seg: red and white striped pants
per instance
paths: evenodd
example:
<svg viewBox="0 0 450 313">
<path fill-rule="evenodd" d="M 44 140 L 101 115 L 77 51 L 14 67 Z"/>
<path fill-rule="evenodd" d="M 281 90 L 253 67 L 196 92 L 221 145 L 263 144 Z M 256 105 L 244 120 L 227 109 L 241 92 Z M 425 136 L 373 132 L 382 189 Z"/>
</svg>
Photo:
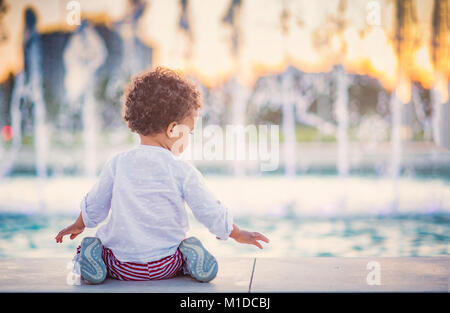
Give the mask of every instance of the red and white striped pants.
<svg viewBox="0 0 450 313">
<path fill-rule="evenodd" d="M 102 254 L 102 258 L 106 265 L 109 277 L 120 280 L 129 281 L 157 280 L 169 278 L 176 276 L 182 268 L 183 262 L 183 256 L 179 249 L 172 255 L 166 257 L 159 260 L 146 263 L 122 262 L 116 259 L 113 253 L 110 249 L 103 247 Z M 80 253 L 81 246 L 78 246 L 77 250 L 77 254 Z"/>
</svg>

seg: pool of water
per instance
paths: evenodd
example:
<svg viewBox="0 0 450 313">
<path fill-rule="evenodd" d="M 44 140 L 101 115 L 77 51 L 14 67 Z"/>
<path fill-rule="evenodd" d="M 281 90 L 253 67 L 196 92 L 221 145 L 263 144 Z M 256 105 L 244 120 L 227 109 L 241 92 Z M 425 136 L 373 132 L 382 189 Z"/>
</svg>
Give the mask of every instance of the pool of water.
<svg viewBox="0 0 450 313">
<path fill-rule="evenodd" d="M 350 177 L 346 179 L 319 176 L 288 179 L 282 177 L 260 178 L 207 177 L 207 183 L 220 200 L 228 206 L 237 224 L 242 228 L 263 233 L 272 241 L 261 250 L 253 246 L 241 245 L 231 240 L 219 241 L 189 213 L 190 229 L 187 236 L 197 236 L 211 252 L 217 256 L 266 257 L 341 256 L 352 257 L 373 256 L 384 257 L 448 255 L 450 250 L 450 183 L 444 180 L 400 179 L 395 186 L 391 180 Z M 95 180 L 72 177 L 48 180 L 44 185 L 31 178 L 17 178 L 0 183 L 0 258 L 21 257 L 45 257 L 56 256 L 71 257 L 84 236 L 94 236 L 96 229 L 88 229 L 73 241 L 66 239 L 63 244 L 56 244 L 54 238 L 57 232 L 72 223 L 78 215 L 80 200 L 91 187 Z"/>
<path fill-rule="evenodd" d="M 264 249 L 260 250 L 252 246 L 242 245 L 231 240 L 219 241 L 191 216 L 188 236 L 194 235 L 201 239 L 207 248 L 217 256 L 276 257 L 329 256 L 349 256 L 353 257 L 368 256 L 428 256 L 447 255 L 450 251 L 450 215 L 433 214 L 425 215 L 386 217 L 307 218 L 289 217 L 270 218 L 248 216 L 236 218 L 235 222 L 243 228 L 260 231 L 270 238 L 270 244 L 264 244 Z M 62 244 L 56 244 L 53 238 L 59 230 L 73 222 L 75 215 L 53 215 L 2 213 L 0 217 L 0 258 L 19 257 L 45 257 L 56 256 L 71 257 L 83 236 L 91 236 L 95 234 L 95 229 L 87 229 L 84 234 L 72 241 L 67 238 Z"/>
</svg>

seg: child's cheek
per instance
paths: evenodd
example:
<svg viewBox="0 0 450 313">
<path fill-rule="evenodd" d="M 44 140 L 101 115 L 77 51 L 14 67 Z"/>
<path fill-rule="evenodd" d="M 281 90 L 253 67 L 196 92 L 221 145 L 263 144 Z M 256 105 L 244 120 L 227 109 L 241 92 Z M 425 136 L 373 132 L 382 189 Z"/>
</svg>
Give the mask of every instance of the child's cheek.
<svg viewBox="0 0 450 313">
<path fill-rule="evenodd" d="M 183 132 L 181 135 L 174 143 L 171 150 L 174 154 L 179 155 L 186 149 L 189 143 L 189 133 L 187 132 Z"/>
</svg>

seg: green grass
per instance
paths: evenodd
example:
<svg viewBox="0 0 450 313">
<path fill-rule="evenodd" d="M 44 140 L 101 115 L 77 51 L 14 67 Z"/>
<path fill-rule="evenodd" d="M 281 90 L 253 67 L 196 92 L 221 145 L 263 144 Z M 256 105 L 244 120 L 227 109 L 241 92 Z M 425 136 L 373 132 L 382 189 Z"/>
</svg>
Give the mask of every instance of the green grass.
<svg viewBox="0 0 450 313">
<path fill-rule="evenodd" d="M 296 126 L 295 132 L 296 142 L 301 142 L 305 143 L 312 142 L 337 142 L 336 136 L 332 135 L 326 135 L 321 133 L 315 128 L 307 126 Z M 77 131 L 69 135 L 70 141 L 65 142 L 63 136 L 57 132 L 51 134 L 49 145 L 57 147 L 80 146 L 83 144 L 82 131 Z M 33 147 L 33 135 L 24 135 L 22 138 L 22 146 L 27 147 Z M 352 141 L 358 141 L 357 134 L 357 128 L 349 128 L 348 132 L 349 140 Z M 413 133 L 411 141 L 422 141 L 426 139 L 423 131 Z M 107 142 L 109 131 L 103 131 L 100 135 L 100 142 Z M 133 144 L 133 134 L 130 132 L 126 138 L 124 144 Z M 284 142 L 284 135 L 280 126 L 279 139 L 280 144 Z M 8 148 L 12 145 L 12 141 L 7 142 L 3 142 L 4 147 Z M 390 133 L 389 130 L 385 141 L 390 141 Z"/>
</svg>

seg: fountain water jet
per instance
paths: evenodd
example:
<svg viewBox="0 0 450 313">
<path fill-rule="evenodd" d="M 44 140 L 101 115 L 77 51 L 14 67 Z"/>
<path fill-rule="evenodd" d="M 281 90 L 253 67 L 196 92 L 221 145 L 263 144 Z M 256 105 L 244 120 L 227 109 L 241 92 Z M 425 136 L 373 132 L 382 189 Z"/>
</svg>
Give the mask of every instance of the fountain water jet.
<svg viewBox="0 0 450 313">
<path fill-rule="evenodd" d="M 444 0 L 434 0 L 432 27 L 433 32 L 431 44 L 432 46 L 433 63 L 435 70 L 435 77 L 433 86 L 431 90 L 431 100 L 433 111 L 432 119 L 433 137 L 436 144 L 445 148 L 450 149 L 450 122 L 449 83 L 447 77 L 439 71 L 445 68 L 448 61 L 449 41 L 448 42 L 449 22 L 450 22 L 449 13 L 450 7 L 448 1 Z"/>
<path fill-rule="evenodd" d="M 391 95 L 390 103 L 391 111 L 391 121 L 392 125 L 391 132 L 391 139 L 392 149 L 391 166 L 390 170 L 393 181 L 393 200 L 392 207 L 394 211 L 398 208 L 399 196 L 399 180 L 401 164 L 402 154 L 401 134 L 402 120 L 402 108 L 403 104 L 396 94 L 398 91 L 394 90 Z"/>
<path fill-rule="evenodd" d="M 293 67 L 289 67 L 285 72 L 277 75 L 271 75 L 261 78 L 252 96 L 252 100 L 258 107 L 262 107 L 268 105 L 274 109 L 281 109 L 282 120 L 283 146 L 284 172 L 287 177 L 295 177 L 297 160 L 296 153 L 296 136 L 295 129 L 297 116 L 295 112 L 296 106 L 300 102 L 300 92 L 295 84 L 296 73 Z"/>
<path fill-rule="evenodd" d="M 348 125 L 349 121 L 348 98 L 348 78 L 342 66 L 337 66 L 335 71 L 336 93 L 334 107 L 337 123 L 337 137 L 338 147 L 337 168 L 339 176 L 344 177 L 348 175 L 349 169 Z"/>
<path fill-rule="evenodd" d="M 241 127 L 245 127 L 246 119 L 246 107 L 249 97 L 250 92 L 243 86 L 239 82 L 235 76 L 230 83 L 231 107 L 231 121 L 234 126 Z M 239 155 L 246 155 L 244 150 L 240 152 L 236 151 L 236 159 L 233 163 L 233 171 L 236 176 L 241 176 L 245 174 L 245 164 L 243 164 L 243 160 L 239 160 L 237 156 Z M 237 149 L 245 149 L 246 145 L 245 141 L 245 137 L 236 136 L 236 145 Z"/>
<path fill-rule="evenodd" d="M 240 84 L 238 79 L 240 76 L 240 43 L 241 39 L 240 18 L 242 0 L 232 0 L 222 21 L 224 24 L 228 24 L 231 28 L 231 52 L 233 59 L 232 79 L 229 83 L 231 99 L 231 124 L 244 127 L 245 123 L 246 109 L 250 93 L 244 86 Z M 245 174 L 245 165 L 238 161 L 233 162 L 233 171 L 236 176 L 240 176 Z M 245 142 L 237 142 L 237 147 L 245 147 Z M 238 140 L 246 140 L 238 136 Z"/>
<path fill-rule="evenodd" d="M 97 151 L 99 132 L 98 113 L 96 109 L 96 100 L 94 95 L 95 81 L 95 74 L 97 70 L 104 62 L 107 56 L 107 52 L 102 39 L 88 22 L 84 20 L 75 34 L 73 34 L 64 51 L 64 61 L 66 70 L 65 85 L 68 95 L 68 100 L 73 103 L 79 102 L 81 106 L 83 129 L 84 159 L 84 174 L 91 177 L 96 175 L 97 165 Z"/>
<path fill-rule="evenodd" d="M 293 101 L 294 101 L 290 95 L 293 89 L 292 76 L 286 75 L 281 78 L 282 80 L 282 93 L 281 97 L 282 116 L 282 130 L 284 138 L 283 148 L 284 156 L 285 175 L 289 177 L 295 176 L 296 172 L 296 143 L 295 126 L 296 124 Z"/>
<path fill-rule="evenodd" d="M 409 58 L 408 54 L 412 49 L 416 34 L 414 33 L 415 21 L 415 6 L 412 0 L 397 0 L 395 8 L 396 8 L 395 30 L 395 45 L 398 62 L 397 67 L 397 76 L 396 85 L 391 94 L 390 104 L 392 128 L 391 133 L 392 154 L 390 168 L 391 176 L 393 183 L 392 211 L 397 211 L 400 199 L 399 190 L 399 179 L 401 174 L 402 164 L 402 145 L 403 117 L 406 103 L 409 103 L 411 96 L 411 82 L 407 76 L 405 67 L 406 65 L 405 61 Z"/>
<path fill-rule="evenodd" d="M 33 104 L 34 126 L 34 143 L 36 154 L 36 171 L 38 178 L 41 182 L 47 178 L 47 163 L 48 141 L 46 122 L 46 108 L 43 97 L 42 82 L 41 55 L 40 40 L 36 28 L 36 16 L 32 9 L 27 9 L 25 13 L 26 15 L 26 35 L 25 50 L 24 52 L 26 56 L 25 62 L 25 72 L 27 80 L 27 84 L 30 89 L 28 95 Z"/>
<path fill-rule="evenodd" d="M 22 145 L 22 121 L 21 104 L 27 101 L 32 105 L 34 132 L 33 140 L 35 151 L 36 163 L 36 171 L 39 194 L 41 197 L 47 175 L 48 140 L 48 136 L 46 124 L 46 107 L 43 96 L 42 83 L 41 54 L 40 38 L 36 28 L 37 19 L 35 13 L 32 8 L 27 8 L 25 12 L 25 28 L 23 45 L 24 61 L 24 70 L 19 73 L 16 78 L 12 94 L 11 107 L 10 111 L 13 136 L 12 146 L 0 168 L 0 177 L 6 176 L 11 171 L 17 155 Z M 43 206 L 42 197 L 40 201 L 40 206 Z"/>
<path fill-rule="evenodd" d="M 24 72 L 22 71 L 17 74 L 12 93 L 10 109 L 10 113 L 12 132 L 12 145 L 10 149 L 6 152 L 1 164 L 0 165 L 0 178 L 7 176 L 11 171 L 19 151 L 22 146 L 22 114 L 20 108 L 22 98 L 25 92 L 24 87 L 25 84 L 24 79 Z"/>
<path fill-rule="evenodd" d="M 445 147 L 450 149 L 450 127 L 448 126 L 449 122 L 448 120 L 450 111 L 448 107 L 448 89 L 447 91 L 447 95 L 443 94 L 442 89 L 445 93 L 445 89 L 447 82 L 438 74 L 436 74 L 436 82 L 431 90 L 431 103 L 433 110 L 432 116 L 432 120 L 433 138 L 435 143 L 440 146 Z"/>
</svg>

